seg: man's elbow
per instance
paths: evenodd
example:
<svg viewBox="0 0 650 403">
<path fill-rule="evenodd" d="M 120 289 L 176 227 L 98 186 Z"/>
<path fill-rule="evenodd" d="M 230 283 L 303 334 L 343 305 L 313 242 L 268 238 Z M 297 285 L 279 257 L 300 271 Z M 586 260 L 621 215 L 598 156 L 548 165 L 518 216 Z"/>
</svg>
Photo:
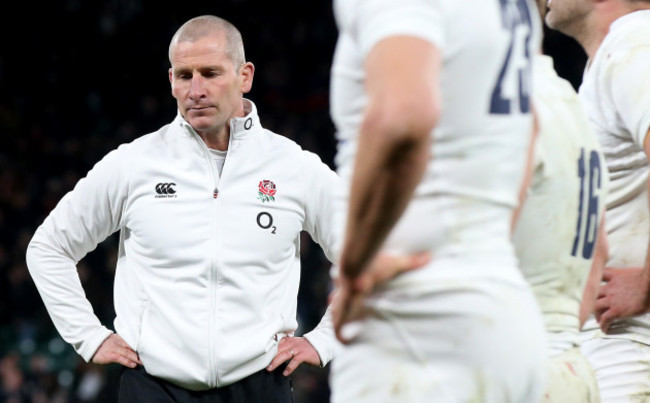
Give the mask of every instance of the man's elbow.
<svg viewBox="0 0 650 403">
<path fill-rule="evenodd" d="M 363 122 L 362 133 L 372 138 L 372 141 L 382 141 L 392 148 L 399 148 L 415 144 L 421 144 L 429 139 L 432 131 L 437 124 L 440 114 L 440 107 L 438 102 L 427 102 L 414 97 L 401 101 L 388 101 L 369 109 Z"/>
<path fill-rule="evenodd" d="M 32 277 L 37 274 L 36 272 L 44 260 L 51 260 L 54 256 L 53 252 L 54 248 L 47 243 L 44 239 L 40 227 L 35 233 L 27 246 L 25 254 L 26 265 Z"/>
<path fill-rule="evenodd" d="M 40 248 L 38 239 L 36 239 L 36 236 L 33 236 L 28 245 L 25 254 L 26 264 L 29 271 L 33 276 L 33 270 L 37 265 L 39 259 L 40 253 L 39 254 Z"/>
</svg>

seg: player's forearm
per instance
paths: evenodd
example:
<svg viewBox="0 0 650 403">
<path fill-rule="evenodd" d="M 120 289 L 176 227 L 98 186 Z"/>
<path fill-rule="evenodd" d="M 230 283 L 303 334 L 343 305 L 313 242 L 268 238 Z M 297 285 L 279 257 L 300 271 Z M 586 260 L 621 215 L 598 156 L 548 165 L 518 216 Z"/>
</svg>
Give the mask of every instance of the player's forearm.
<svg viewBox="0 0 650 403">
<path fill-rule="evenodd" d="M 642 280 L 648 293 L 645 297 L 646 303 L 646 311 L 650 311 L 650 291 L 650 244 L 649 244 L 646 251 L 646 258 L 644 267 L 642 271 Z M 645 136 L 643 144 L 646 157 L 650 162 L 650 127 Z M 649 174 L 646 183 L 646 191 L 649 196 L 650 194 L 650 176 Z M 649 201 L 648 208 L 650 212 L 650 196 Z M 650 232 L 650 228 L 648 228 L 649 233 Z"/>
<path fill-rule="evenodd" d="M 605 215 L 603 212 L 597 237 L 596 247 L 592 263 L 591 269 L 586 282 L 581 302 L 579 316 L 581 328 L 593 311 L 598 294 L 599 287 L 602 281 L 603 271 L 607 262 L 609 254 L 607 236 L 605 228 Z"/>
<path fill-rule="evenodd" d="M 423 174 L 428 160 L 430 134 L 440 114 L 439 87 L 439 74 L 442 64 L 440 51 L 428 41 L 410 36 L 393 36 L 382 40 L 371 49 L 365 60 L 367 104 L 360 132 L 351 190 L 346 235 L 342 250 L 341 265 L 342 273 L 353 277 L 358 275 L 370 261 L 385 239 L 390 230 L 402 214 Z"/>
<path fill-rule="evenodd" d="M 650 244 L 649 244 L 646 251 L 646 258 L 644 266 L 641 272 L 641 280 L 644 286 L 646 293 L 644 300 L 646 313 L 650 311 Z M 650 136 L 650 131 L 649 131 L 645 141 L 644 147 L 646 152 L 646 155 L 650 155 L 648 151 L 649 147 L 649 143 L 648 139 Z M 649 175 L 646 183 L 648 195 L 650 195 L 650 175 Z M 648 208 L 650 211 L 650 197 L 649 202 Z M 650 228 L 648 228 L 649 233 L 650 232 Z"/>
<path fill-rule="evenodd" d="M 429 155 L 430 134 L 426 126 L 411 130 L 418 132 L 394 133 L 401 130 L 382 123 L 376 123 L 367 117 L 361 133 L 352 184 L 346 234 L 341 261 L 341 269 L 347 276 L 356 277 L 370 261 L 385 239 L 390 230 L 402 214 L 411 198 L 426 168 Z M 405 131 L 409 130 L 408 126 L 404 126 Z"/>
<path fill-rule="evenodd" d="M 524 171 L 524 177 L 520 186 L 518 200 L 518 205 L 513 213 L 511 223 L 511 233 L 513 233 L 522 208 L 532 181 L 535 150 L 537 138 L 539 134 L 539 124 L 537 114 L 533 113 L 534 121 L 533 129 L 531 132 L 531 140 L 528 148 Z"/>
</svg>

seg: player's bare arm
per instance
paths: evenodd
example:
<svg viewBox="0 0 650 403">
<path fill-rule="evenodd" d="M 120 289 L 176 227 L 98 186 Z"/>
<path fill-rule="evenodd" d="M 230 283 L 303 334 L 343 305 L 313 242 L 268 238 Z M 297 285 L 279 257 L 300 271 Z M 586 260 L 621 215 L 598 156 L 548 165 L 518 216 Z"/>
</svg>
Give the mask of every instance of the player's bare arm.
<svg viewBox="0 0 650 403">
<path fill-rule="evenodd" d="M 511 222 L 511 231 L 513 233 L 520 213 L 529 190 L 533 175 L 534 154 L 535 146 L 539 132 L 539 124 L 537 114 L 533 111 L 533 116 L 534 120 L 533 129 L 531 133 L 531 141 L 528 147 L 525 168 L 525 172 L 523 180 L 519 190 L 518 201 L 518 205 L 513 214 Z"/>
<path fill-rule="evenodd" d="M 441 57 L 439 51 L 427 41 L 412 37 L 399 36 L 384 39 L 371 50 L 366 60 L 366 86 L 368 97 L 368 104 L 360 130 L 358 150 L 352 181 L 348 219 L 341 261 L 341 288 L 349 287 L 349 281 L 355 279 L 364 271 L 391 229 L 402 214 L 423 174 L 429 158 L 430 134 L 438 119 L 440 106 L 439 101 L 438 78 L 441 65 Z M 337 334 L 340 329 L 340 322 L 334 321 Z"/>
<path fill-rule="evenodd" d="M 605 228 L 605 214 L 603 213 L 597 236 L 596 247 L 589 275 L 584 289 L 580 307 L 580 328 L 582 328 L 591 313 L 593 313 L 600 285 L 602 281 L 603 273 L 609 254 L 609 245 L 607 240 L 607 236 Z"/>
<path fill-rule="evenodd" d="M 646 251 L 646 259 L 644 268 L 604 268 L 603 280 L 607 283 L 600 288 L 595 307 L 596 318 L 605 333 L 615 319 L 632 317 L 647 312 L 650 308 L 650 262 Z M 644 149 L 646 154 L 650 159 L 650 131 L 649 129 L 644 141 Z M 648 188 L 650 192 L 650 176 L 648 182 Z"/>
</svg>

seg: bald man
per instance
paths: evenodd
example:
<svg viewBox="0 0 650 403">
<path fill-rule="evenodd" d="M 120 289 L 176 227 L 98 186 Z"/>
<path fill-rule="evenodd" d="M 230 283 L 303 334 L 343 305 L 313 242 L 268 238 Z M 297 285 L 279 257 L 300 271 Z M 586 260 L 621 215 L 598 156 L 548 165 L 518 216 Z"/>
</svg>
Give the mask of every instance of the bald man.
<svg viewBox="0 0 650 403">
<path fill-rule="evenodd" d="M 242 97 L 251 89 L 255 66 L 245 60 L 241 35 L 233 25 L 215 16 L 201 16 L 188 21 L 175 33 L 169 48 L 171 90 L 179 110 L 173 122 L 109 153 L 60 202 L 35 233 L 27 252 L 27 264 L 51 317 L 60 334 L 84 359 L 98 364 L 117 363 L 124 366 L 119 395 L 121 401 L 292 402 L 291 372 L 301 363 L 325 366 L 333 356 L 336 342 L 327 316 L 316 329 L 302 337 L 294 337 L 300 269 L 299 239 L 302 229 L 308 232 L 332 261 L 334 236 L 331 226 L 332 190 L 338 188 L 338 178 L 316 155 L 302 150 L 296 143 L 262 128 L 254 103 Z M 115 333 L 101 324 L 86 298 L 75 265 L 100 242 L 116 231 L 121 231 L 115 279 Z"/>
</svg>

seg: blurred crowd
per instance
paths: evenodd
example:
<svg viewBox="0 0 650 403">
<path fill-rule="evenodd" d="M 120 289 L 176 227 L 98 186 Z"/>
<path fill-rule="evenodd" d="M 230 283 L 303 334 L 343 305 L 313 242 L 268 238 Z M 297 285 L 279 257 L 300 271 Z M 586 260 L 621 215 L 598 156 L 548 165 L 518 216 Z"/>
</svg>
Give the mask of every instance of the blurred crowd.
<svg viewBox="0 0 650 403">
<path fill-rule="evenodd" d="M 61 0 L 38 4 L 38 10 L 29 2 L 16 3 L 14 12 L 0 15 L 0 231 L 0 402 L 115 402 L 120 369 L 117 365 L 99 366 L 85 363 L 57 334 L 28 273 L 25 262 L 25 249 L 34 231 L 60 199 L 107 152 L 142 135 L 155 130 L 172 120 L 177 112 L 167 78 L 167 47 L 174 32 L 186 19 L 203 14 L 216 14 L 233 22 L 243 34 L 247 58 L 257 66 L 251 99 L 256 102 L 263 126 L 294 140 L 304 148 L 317 153 L 331 166 L 335 148 L 333 127 L 328 112 L 329 69 L 337 33 L 329 0 L 264 2 L 247 0 L 224 0 L 175 4 L 172 9 L 148 0 L 121 0 L 86 2 L 79 0 Z M 298 305 L 299 333 L 312 329 L 323 314 L 330 289 L 329 264 L 318 247 L 305 235 L 302 251 L 303 269 Z M 78 271 L 88 297 L 102 323 L 110 327 L 114 318 L 112 288 L 117 239 L 114 234 L 78 264 Z M 301 367 L 293 377 L 296 402 L 328 402 L 327 368 Z M 584 61 L 581 49 L 564 38 L 555 35 L 547 39 L 549 53 L 556 56 L 558 71 L 577 85 Z"/>
</svg>

